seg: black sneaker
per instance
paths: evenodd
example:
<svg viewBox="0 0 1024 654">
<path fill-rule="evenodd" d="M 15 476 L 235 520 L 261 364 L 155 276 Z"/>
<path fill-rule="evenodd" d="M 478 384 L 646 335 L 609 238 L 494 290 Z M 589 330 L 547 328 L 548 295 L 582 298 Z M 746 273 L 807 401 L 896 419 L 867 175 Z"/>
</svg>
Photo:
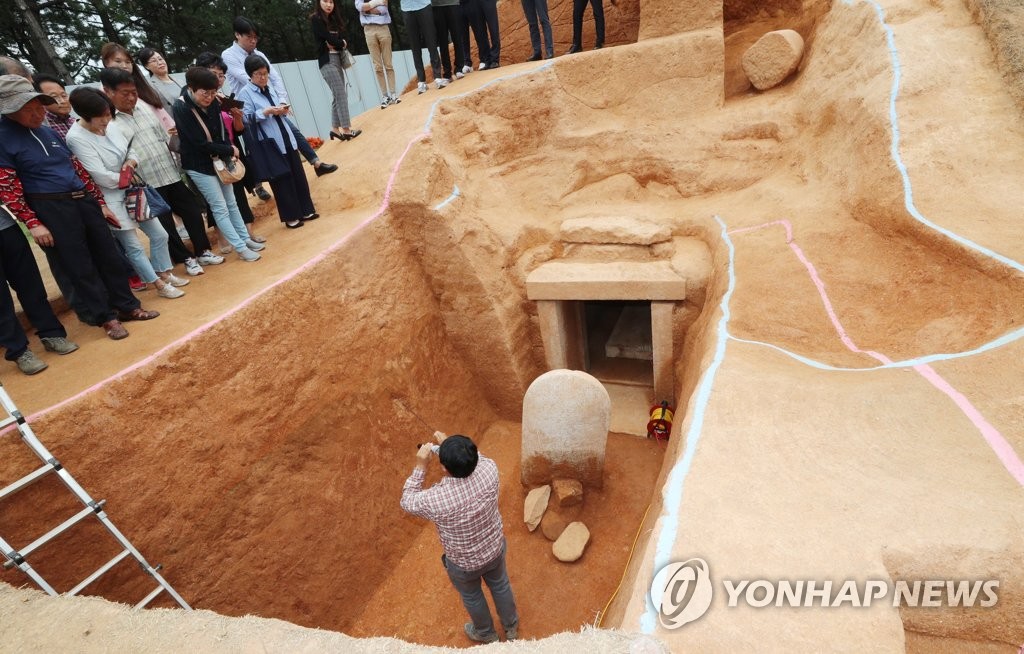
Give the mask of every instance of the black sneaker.
<svg viewBox="0 0 1024 654">
<path fill-rule="evenodd" d="M 266 202 L 272 199 L 271 194 L 262 186 L 257 186 L 254 190 L 255 195 L 262 201 Z"/>
</svg>

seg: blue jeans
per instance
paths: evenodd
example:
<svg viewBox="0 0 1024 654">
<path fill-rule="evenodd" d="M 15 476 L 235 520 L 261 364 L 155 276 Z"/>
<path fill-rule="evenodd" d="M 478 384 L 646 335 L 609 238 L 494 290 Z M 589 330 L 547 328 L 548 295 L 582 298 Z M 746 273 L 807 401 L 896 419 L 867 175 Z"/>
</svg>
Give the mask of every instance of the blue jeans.
<svg viewBox="0 0 1024 654">
<path fill-rule="evenodd" d="M 208 175 L 191 170 L 187 170 L 188 175 L 207 202 L 212 212 L 215 223 L 223 236 L 238 253 L 247 249 L 246 241 L 249 237 L 243 220 L 238 208 L 232 186 L 221 182 L 217 175 Z"/>
<path fill-rule="evenodd" d="M 139 277 L 146 283 L 152 283 L 156 281 L 158 272 L 163 272 L 171 270 L 173 266 L 168 249 L 168 234 L 158 219 L 154 218 L 137 224 L 147 236 L 150 243 L 150 253 L 148 258 L 135 229 L 121 230 L 112 230 L 115 237 L 122 245 L 128 258 Z"/>
<path fill-rule="evenodd" d="M 549 17 L 547 0 L 521 0 L 522 7 L 527 21 L 534 56 L 540 57 L 542 53 L 541 47 L 540 32 L 538 28 L 538 20 L 543 31 L 546 58 L 553 58 L 553 46 L 551 25 Z"/>
<path fill-rule="evenodd" d="M 449 578 L 458 592 L 478 634 L 486 639 L 496 633 L 488 604 L 481 587 L 481 579 L 486 582 L 489 588 L 502 624 L 506 630 L 518 626 L 518 616 L 514 598 L 507 572 L 505 559 L 507 543 L 503 543 L 500 554 L 492 561 L 479 570 L 467 571 L 460 568 L 447 559 L 445 565 Z"/>
</svg>

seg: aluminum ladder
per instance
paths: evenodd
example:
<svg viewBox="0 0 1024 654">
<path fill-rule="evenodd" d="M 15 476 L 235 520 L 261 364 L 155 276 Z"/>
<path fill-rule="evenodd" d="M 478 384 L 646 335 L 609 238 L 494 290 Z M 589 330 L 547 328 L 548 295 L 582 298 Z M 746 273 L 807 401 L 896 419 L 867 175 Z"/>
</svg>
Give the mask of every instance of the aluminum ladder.
<svg viewBox="0 0 1024 654">
<path fill-rule="evenodd" d="M 104 511 L 105 500 L 95 501 L 38 439 L 27 422 L 0 382 L 0 402 L 7 417 L 0 421 L 0 433 L 10 425 L 15 424 L 24 442 L 43 463 L 41 467 L 0 490 L 0 502 L 52 473 L 57 475 L 70 492 L 84 505 L 83 509 L 20 550 L 13 548 L 0 536 L 0 548 L 6 560 L 3 564 L 4 569 L 18 568 L 47 593 L 54 596 L 59 594 L 26 560 L 29 555 L 88 517 L 95 516 L 122 548 L 122 551 L 65 594 L 73 597 L 126 558 L 133 557 L 143 572 L 151 576 L 157 584 L 156 588 L 136 604 L 135 608 L 144 608 L 162 592 L 166 592 L 185 610 L 193 610 L 159 573 L 160 565 L 153 567 L 120 531 L 115 526 Z"/>
</svg>

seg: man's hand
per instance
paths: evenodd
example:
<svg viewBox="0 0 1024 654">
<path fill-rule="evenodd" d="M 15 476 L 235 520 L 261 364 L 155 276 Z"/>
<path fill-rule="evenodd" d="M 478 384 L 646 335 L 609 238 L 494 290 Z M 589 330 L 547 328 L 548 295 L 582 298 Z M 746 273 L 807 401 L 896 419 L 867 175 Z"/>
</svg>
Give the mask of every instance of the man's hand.
<svg viewBox="0 0 1024 654">
<path fill-rule="evenodd" d="M 37 244 L 42 247 L 51 247 L 55 244 L 51 233 L 43 224 L 29 229 L 29 231 Z"/>
<path fill-rule="evenodd" d="M 444 433 L 439 431 L 435 431 L 433 435 L 438 445 L 442 444 L 449 436 Z"/>
<path fill-rule="evenodd" d="M 427 466 L 432 455 L 432 449 L 434 446 L 430 443 L 424 443 L 419 448 L 416 455 L 416 467 L 421 469 L 426 470 Z"/>
</svg>

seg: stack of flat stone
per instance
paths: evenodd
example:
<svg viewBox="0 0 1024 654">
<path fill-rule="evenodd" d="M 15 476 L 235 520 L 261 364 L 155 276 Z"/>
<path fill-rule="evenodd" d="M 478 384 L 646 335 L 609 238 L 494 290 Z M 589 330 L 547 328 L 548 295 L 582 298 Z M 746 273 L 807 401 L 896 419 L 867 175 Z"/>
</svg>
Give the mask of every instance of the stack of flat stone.
<svg viewBox="0 0 1024 654">
<path fill-rule="evenodd" d="M 584 523 L 576 520 L 582 510 L 583 496 L 583 484 L 577 480 L 571 479 L 554 479 L 551 484 L 531 489 L 524 503 L 524 522 L 531 533 L 539 526 L 543 534 L 548 540 L 553 541 L 552 550 L 555 557 L 562 562 L 574 562 L 582 556 L 590 538 L 590 533 Z"/>
</svg>

